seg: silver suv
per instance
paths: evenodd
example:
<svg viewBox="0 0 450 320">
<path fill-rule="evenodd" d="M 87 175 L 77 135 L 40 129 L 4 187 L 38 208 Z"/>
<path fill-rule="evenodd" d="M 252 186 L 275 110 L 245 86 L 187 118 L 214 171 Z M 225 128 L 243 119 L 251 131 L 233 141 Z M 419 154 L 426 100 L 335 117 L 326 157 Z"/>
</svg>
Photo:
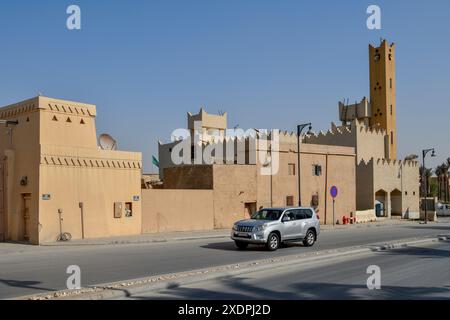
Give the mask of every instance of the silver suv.
<svg viewBox="0 0 450 320">
<path fill-rule="evenodd" d="M 249 244 L 260 244 L 265 245 L 268 250 L 273 251 L 277 250 L 281 243 L 302 241 L 305 246 L 311 246 L 315 243 L 320 232 L 320 222 L 316 213 L 313 208 L 305 207 L 290 207 L 288 208 L 270 208 L 262 209 L 252 215 L 251 219 L 238 221 L 234 225 L 231 234 L 231 239 L 235 241 L 236 245 L 239 249 L 246 249 Z"/>
</svg>

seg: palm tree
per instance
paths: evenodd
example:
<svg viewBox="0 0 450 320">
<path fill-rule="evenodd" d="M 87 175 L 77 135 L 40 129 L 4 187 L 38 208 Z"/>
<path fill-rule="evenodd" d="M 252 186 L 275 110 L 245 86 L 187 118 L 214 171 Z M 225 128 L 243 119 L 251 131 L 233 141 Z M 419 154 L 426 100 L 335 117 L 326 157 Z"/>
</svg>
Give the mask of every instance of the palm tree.
<svg viewBox="0 0 450 320">
<path fill-rule="evenodd" d="M 438 199 L 445 202 L 449 201 L 450 196 L 449 193 L 449 174 L 450 162 L 450 158 L 448 158 L 445 162 L 437 167 L 434 171 L 437 177 L 438 187 Z"/>
<path fill-rule="evenodd" d="M 442 200 L 444 198 L 442 194 L 443 190 L 443 182 L 444 166 L 443 164 L 438 166 L 437 166 L 434 171 L 437 177 L 437 189 L 438 200 Z"/>
<path fill-rule="evenodd" d="M 430 178 L 432 174 L 432 170 L 421 166 L 420 169 L 420 184 L 421 196 L 423 197 L 427 197 L 429 193 L 430 184 L 428 183 Z M 427 181 L 428 190 L 425 190 L 425 181 Z"/>
<path fill-rule="evenodd" d="M 446 162 L 445 163 L 445 187 L 446 193 L 445 201 L 448 202 L 450 201 L 450 197 L 449 176 L 450 162 L 450 158 L 447 158 Z"/>
</svg>

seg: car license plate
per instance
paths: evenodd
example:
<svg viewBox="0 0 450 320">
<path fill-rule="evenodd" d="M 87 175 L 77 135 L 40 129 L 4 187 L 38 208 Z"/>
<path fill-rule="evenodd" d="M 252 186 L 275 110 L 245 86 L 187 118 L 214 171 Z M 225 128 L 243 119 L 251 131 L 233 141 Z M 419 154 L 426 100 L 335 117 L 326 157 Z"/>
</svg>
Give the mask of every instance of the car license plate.
<svg viewBox="0 0 450 320">
<path fill-rule="evenodd" d="M 239 236 L 237 237 L 248 237 L 248 233 L 239 232 L 237 235 Z"/>
</svg>

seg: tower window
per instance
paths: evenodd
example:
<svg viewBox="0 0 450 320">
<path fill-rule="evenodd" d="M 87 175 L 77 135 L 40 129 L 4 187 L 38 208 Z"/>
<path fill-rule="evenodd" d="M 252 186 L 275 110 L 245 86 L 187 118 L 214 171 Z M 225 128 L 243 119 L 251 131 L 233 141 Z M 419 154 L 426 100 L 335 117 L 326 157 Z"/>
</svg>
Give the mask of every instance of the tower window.
<svg viewBox="0 0 450 320">
<path fill-rule="evenodd" d="M 393 108 L 391 104 L 390 107 L 390 115 L 393 115 Z"/>
<path fill-rule="evenodd" d="M 288 166 L 288 175 L 293 176 L 296 174 L 295 171 L 295 164 L 291 163 L 289 163 Z"/>
<path fill-rule="evenodd" d="M 393 146 L 394 142 L 394 138 L 392 130 L 391 132 L 391 143 Z"/>
<path fill-rule="evenodd" d="M 313 165 L 313 176 L 321 176 L 322 174 L 322 166 L 320 165 Z"/>
<path fill-rule="evenodd" d="M 390 78 L 390 89 L 392 89 L 393 85 L 392 78 Z"/>
</svg>

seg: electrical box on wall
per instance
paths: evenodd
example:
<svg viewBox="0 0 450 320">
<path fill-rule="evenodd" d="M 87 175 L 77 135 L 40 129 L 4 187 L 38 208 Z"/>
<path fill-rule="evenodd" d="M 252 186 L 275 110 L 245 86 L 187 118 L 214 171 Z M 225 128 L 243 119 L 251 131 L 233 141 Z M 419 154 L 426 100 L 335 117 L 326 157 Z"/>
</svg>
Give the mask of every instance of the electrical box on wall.
<svg viewBox="0 0 450 320">
<path fill-rule="evenodd" d="M 123 207 L 123 203 L 121 202 L 115 202 L 114 205 L 114 218 L 120 218 L 122 217 Z"/>
</svg>

